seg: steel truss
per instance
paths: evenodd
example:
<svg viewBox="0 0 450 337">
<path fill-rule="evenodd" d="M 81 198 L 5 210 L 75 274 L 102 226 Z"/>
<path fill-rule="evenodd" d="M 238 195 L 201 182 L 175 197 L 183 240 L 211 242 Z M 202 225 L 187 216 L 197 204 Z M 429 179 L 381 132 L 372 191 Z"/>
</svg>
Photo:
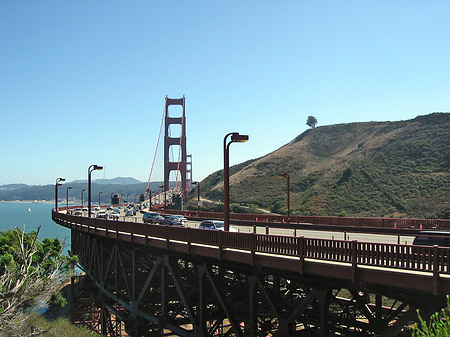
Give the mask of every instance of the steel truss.
<svg viewBox="0 0 450 337">
<path fill-rule="evenodd" d="M 283 275 L 276 271 L 236 264 L 228 264 L 217 259 L 209 259 L 183 254 L 168 254 L 166 250 L 143 248 L 72 230 L 72 250 L 79 258 L 81 267 L 89 278 L 84 282 L 90 286 L 78 287 L 87 295 L 79 298 L 84 305 L 76 308 L 79 322 L 89 323 L 92 329 L 105 335 L 120 336 L 125 333 L 131 336 L 184 336 L 188 337 L 219 336 L 323 336 L 399 336 L 408 324 L 416 318 L 416 308 L 421 308 L 421 314 L 426 317 L 438 309 L 435 305 L 435 299 L 418 298 L 410 294 L 401 294 L 390 288 L 367 289 L 364 285 L 327 278 L 307 277 L 296 272 Z"/>
</svg>

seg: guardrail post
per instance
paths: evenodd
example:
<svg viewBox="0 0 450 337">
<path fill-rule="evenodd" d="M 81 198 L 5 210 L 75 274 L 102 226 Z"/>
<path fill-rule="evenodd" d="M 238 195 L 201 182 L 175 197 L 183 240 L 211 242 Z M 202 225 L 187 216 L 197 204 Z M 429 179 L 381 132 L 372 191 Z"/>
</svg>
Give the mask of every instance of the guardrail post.
<svg viewBox="0 0 450 337">
<path fill-rule="evenodd" d="M 351 243 L 351 252 L 352 256 L 351 260 L 352 266 L 352 282 L 356 282 L 357 264 L 357 241 L 355 240 L 354 239 Z"/>
<path fill-rule="evenodd" d="M 131 242 L 133 245 L 134 241 L 134 235 L 133 228 L 133 224 L 131 221 L 129 226 L 130 228 L 130 236 Z"/>
<path fill-rule="evenodd" d="M 220 262 L 222 259 L 222 234 L 225 233 L 221 231 L 217 231 L 218 239 L 218 258 Z"/>
<path fill-rule="evenodd" d="M 165 226 L 165 230 L 166 244 L 166 251 L 170 250 L 169 249 L 169 233 L 168 235 L 169 226 Z"/>
<path fill-rule="evenodd" d="M 187 254 L 191 254 L 191 227 L 187 227 Z"/>
<path fill-rule="evenodd" d="M 302 236 L 297 238 L 297 254 L 299 257 L 299 273 L 303 275 L 304 265 L 305 251 L 305 247 L 304 242 L 305 244 L 304 236 Z"/>
<path fill-rule="evenodd" d="M 254 226 L 254 232 L 251 237 L 252 238 L 251 251 L 251 265 L 252 267 L 255 266 L 255 254 L 257 247 L 257 241 L 256 226 Z"/>
<path fill-rule="evenodd" d="M 439 258 L 438 260 L 439 254 L 438 246 L 434 244 L 433 249 L 433 294 L 436 295 L 438 294 L 439 276 Z"/>
<path fill-rule="evenodd" d="M 147 247 L 148 244 L 148 226 L 144 221 L 145 231 L 145 243 Z"/>
</svg>

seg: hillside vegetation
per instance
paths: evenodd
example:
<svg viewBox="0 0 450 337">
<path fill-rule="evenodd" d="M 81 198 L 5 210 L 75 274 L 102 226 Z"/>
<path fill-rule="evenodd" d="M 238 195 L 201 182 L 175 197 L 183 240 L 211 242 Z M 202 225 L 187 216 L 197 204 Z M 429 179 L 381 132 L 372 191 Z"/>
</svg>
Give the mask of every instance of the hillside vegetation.
<svg viewBox="0 0 450 337">
<path fill-rule="evenodd" d="M 303 215 L 322 215 L 404 217 L 429 218 L 444 217 L 448 212 L 450 205 L 450 113 L 434 113 L 426 116 L 420 116 L 412 120 L 396 122 L 374 122 L 343 124 L 318 127 L 308 130 L 281 148 L 261 158 L 236 165 L 230 169 L 230 203 L 262 208 L 278 213 L 286 213 L 286 180 L 277 176 L 286 172 L 290 175 L 291 203 L 291 213 Z M 223 202 L 223 170 L 212 174 L 201 183 L 202 197 L 217 202 Z M 194 190 L 190 197 L 191 201 L 196 195 Z"/>
</svg>

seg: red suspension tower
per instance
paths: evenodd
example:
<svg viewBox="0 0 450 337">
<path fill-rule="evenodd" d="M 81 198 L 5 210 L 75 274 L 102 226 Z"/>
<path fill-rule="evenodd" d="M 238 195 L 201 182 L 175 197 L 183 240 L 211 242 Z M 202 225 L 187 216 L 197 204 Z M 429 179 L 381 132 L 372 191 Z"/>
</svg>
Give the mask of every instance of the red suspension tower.
<svg viewBox="0 0 450 337">
<path fill-rule="evenodd" d="M 178 171 L 181 176 L 181 188 L 183 201 L 185 199 L 186 195 L 190 188 L 191 179 L 188 175 L 187 164 L 186 141 L 185 105 L 185 97 L 178 99 L 173 99 L 166 96 L 165 101 L 165 127 L 164 150 L 164 190 L 168 191 L 170 187 L 169 184 L 170 175 L 171 171 Z M 178 105 L 182 107 L 182 116 L 171 117 L 169 114 L 169 105 Z M 181 132 L 179 137 L 172 137 L 169 133 L 169 127 L 173 124 L 177 124 L 181 125 Z M 178 161 L 170 161 L 169 153 L 170 147 L 175 145 L 179 146 L 180 151 L 177 152 Z"/>
</svg>

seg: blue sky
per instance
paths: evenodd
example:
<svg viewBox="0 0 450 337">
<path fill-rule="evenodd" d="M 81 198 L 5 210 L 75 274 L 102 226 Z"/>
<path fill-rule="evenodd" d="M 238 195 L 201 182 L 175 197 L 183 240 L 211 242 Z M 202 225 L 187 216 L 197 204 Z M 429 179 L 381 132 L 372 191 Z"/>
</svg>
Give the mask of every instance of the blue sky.
<svg viewBox="0 0 450 337">
<path fill-rule="evenodd" d="M 0 1 L 0 140 L 1 148 L 0 183 L 54 184 L 56 177 L 65 177 L 68 181 L 86 178 L 88 165 L 97 164 L 105 166 L 104 172 L 95 172 L 93 178 L 133 177 L 147 182 L 155 150 L 166 96 L 173 98 L 186 97 L 187 152 L 192 155 L 193 180 L 200 180 L 223 167 L 222 139 L 227 132 L 235 131 L 251 136 L 248 143 L 231 145 L 230 163 L 234 164 L 265 155 L 284 145 L 307 129 L 306 120 L 309 115 L 316 116 L 319 126 L 364 121 L 399 121 L 438 111 L 450 111 L 450 1 L 339 1 L 18 1 Z M 161 144 L 152 181 L 163 179 L 163 156 Z"/>
</svg>

